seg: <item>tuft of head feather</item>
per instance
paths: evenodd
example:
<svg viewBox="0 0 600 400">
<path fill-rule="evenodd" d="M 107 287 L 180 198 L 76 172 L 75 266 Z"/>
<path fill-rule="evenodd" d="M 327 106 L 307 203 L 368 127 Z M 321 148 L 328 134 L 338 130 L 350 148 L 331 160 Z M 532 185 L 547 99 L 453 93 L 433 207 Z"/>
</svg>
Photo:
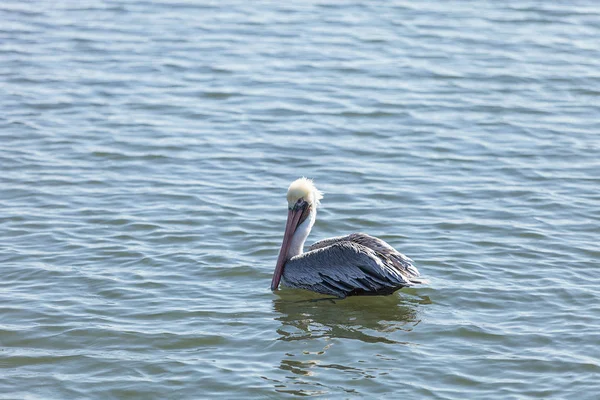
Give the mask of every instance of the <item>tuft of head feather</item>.
<svg viewBox="0 0 600 400">
<path fill-rule="evenodd" d="M 298 179 L 291 183 L 288 189 L 287 195 L 287 199 L 289 207 L 293 207 L 298 199 L 302 198 L 310 204 L 315 206 L 315 207 L 320 205 L 320 201 L 323 197 L 323 193 L 316 188 L 312 180 L 304 177 Z"/>
</svg>

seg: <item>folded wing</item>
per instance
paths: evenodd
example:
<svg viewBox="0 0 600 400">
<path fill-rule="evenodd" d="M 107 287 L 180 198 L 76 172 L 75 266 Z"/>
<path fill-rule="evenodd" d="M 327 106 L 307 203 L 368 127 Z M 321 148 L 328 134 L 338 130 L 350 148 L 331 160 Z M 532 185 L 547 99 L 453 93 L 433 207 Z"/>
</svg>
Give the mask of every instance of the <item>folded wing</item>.
<svg viewBox="0 0 600 400">
<path fill-rule="evenodd" d="M 373 250 L 384 263 L 389 264 L 414 283 L 424 283 L 428 281 L 420 278 L 420 274 L 417 268 L 412 264 L 412 260 L 408 257 L 399 252 L 383 240 L 364 233 L 354 233 L 349 235 L 331 238 L 317 242 L 310 246 L 309 250 L 314 250 L 326 247 L 336 243 L 347 241 L 361 245 Z"/>
<path fill-rule="evenodd" d="M 412 285 L 417 282 L 410 279 L 419 275 L 406 256 L 399 257 L 392 254 L 386 255 L 385 251 L 396 251 L 384 242 L 374 238 L 386 245 L 388 249 L 379 244 L 383 250 L 377 251 L 358 242 L 366 239 L 359 234 L 355 234 L 344 237 L 328 239 L 317 243 L 310 247 L 310 251 L 297 256 L 287 261 L 283 275 L 283 283 L 288 286 L 309 290 L 344 298 L 351 295 L 373 295 L 390 294 L 403 287 Z M 396 257 L 404 262 L 403 267 L 399 269 L 395 264 Z M 407 267 L 406 263 L 416 271 L 416 275 Z"/>
</svg>

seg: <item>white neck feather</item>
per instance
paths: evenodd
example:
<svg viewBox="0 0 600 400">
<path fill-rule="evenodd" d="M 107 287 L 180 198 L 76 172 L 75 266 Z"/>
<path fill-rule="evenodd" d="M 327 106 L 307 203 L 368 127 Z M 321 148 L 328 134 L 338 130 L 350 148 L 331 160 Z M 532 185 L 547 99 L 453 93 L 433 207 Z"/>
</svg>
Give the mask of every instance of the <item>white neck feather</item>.
<svg viewBox="0 0 600 400">
<path fill-rule="evenodd" d="M 313 207 L 309 215 L 303 223 L 299 225 L 294 234 L 291 241 L 287 256 L 288 259 L 303 253 L 303 247 L 306 240 L 315 222 L 316 218 L 316 207 Z"/>
</svg>

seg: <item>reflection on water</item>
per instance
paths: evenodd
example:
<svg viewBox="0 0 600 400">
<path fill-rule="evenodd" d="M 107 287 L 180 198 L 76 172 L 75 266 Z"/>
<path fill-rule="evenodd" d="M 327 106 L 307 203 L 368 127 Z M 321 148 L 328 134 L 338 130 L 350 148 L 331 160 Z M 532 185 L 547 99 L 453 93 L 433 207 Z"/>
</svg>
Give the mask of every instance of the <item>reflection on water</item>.
<svg viewBox="0 0 600 400">
<path fill-rule="evenodd" d="M 352 379 L 374 378 L 376 371 L 360 364 L 361 354 L 357 352 L 358 359 L 352 358 L 351 366 L 336 362 L 321 362 L 325 359 L 332 360 L 335 356 L 323 357 L 339 340 L 351 339 L 369 343 L 379 343 L 385 345 L 410 345 L 408 341 L 399 340 L 402 331 L 409 332 L 420 322 L 420 310 L 423 305 L 431 303 L 428 297 L 420 297 L 405 292 L 387 296 L 363 297 L 352 297 L 342 300 L 329 300 L 320 298 L 299 290 L 283 290 L 278 292 L 279 298 L 272 302 L 281 325 L 277 330 L 279 340 L 289 342 L 303 342 L 301 353 L 284 353 L 279 365 L 279 369 L 292 374 L 287 374 L 288 382 L 292 387 L 281 382 L 274 384 L 277 391 L 299 395 L 327 394 L 327 388 L 312 379 L 325 369 L 329 371 L 336 370 Z M 350 393 L 354 389 L 339 387 L 336 387 Z"/>
<path fill-rule="evenodd" d="M 409 331 L 420 322 L 418 314 L 418 305 L 431 303 L 428 297 L 412 297 L 405 294 L 396 294 L 389 296 L 359 297 L 352 297 L 342 300 L 330 300 L 319 298 L 313 298 L 307 299 L 304 291 L 284 290 L 279 292 L 279 299 L 273 300 L 274 308 L 281 316 L 276 319 L 283 324 L 277 331 L 280 336 L 280 340 L 291 341 L 312 338 L 333 338 L 356 339 L 366 342 L 401 343 L 390 338 L 390 333 L 400 330 Z"/>
</svg>

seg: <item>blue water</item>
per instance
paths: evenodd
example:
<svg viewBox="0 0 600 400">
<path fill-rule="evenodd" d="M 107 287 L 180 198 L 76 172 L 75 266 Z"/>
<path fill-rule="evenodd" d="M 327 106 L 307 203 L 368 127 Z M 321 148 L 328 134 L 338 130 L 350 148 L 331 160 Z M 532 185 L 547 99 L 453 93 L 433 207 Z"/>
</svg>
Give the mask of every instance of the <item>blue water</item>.
<svg viewBox="0 0 600 400">
<path fill-rule="evenodd" d="M 0 399 L 93 398 L 279 398 L 309 396 L 326 398 L 547 399 L 596 399 L 600 390 L 600 283 L 598 242 L 600 215 L 600 9 L 596 1 L 420 2 L 399 1 L 261 2 L 124 1 L 61 2 L 4 0 L 0 5 L 0 356 Z M 297 290 L 268 290 L 285 224 L 287 185 L 299 176 L 310 176 L 325 195 L 309 242 L 358 231 L 378 236 L 411 258 L 431 284 L 397 292 L 391 296 L 308 302 L 316 296 Z"/>
</svg>

